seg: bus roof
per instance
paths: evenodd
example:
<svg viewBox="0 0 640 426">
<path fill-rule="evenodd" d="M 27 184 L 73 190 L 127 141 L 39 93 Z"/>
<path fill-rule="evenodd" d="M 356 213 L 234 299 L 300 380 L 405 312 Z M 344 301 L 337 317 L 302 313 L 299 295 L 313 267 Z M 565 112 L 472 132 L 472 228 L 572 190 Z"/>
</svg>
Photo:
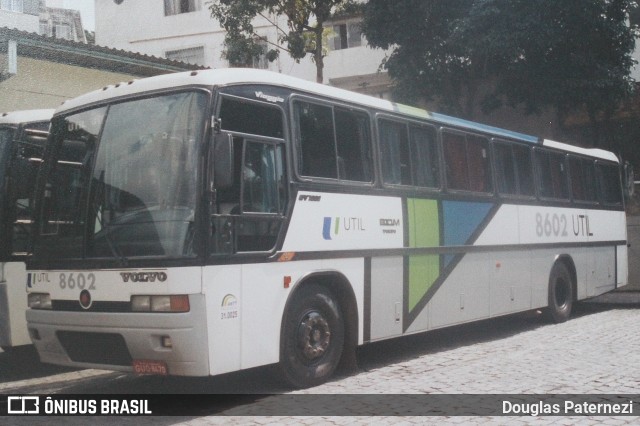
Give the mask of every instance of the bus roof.
<svg viewBox="0 0 640 426">
<path fill-rule="evenodd" d="M 0 124 L 16 124 L 32 122 L 39 121 L 45 121 L 50 120 L 55 110 L 53 109 L 35 109 L 33 110 L 24 110 L 0 113 Z"/>
<path fill-rule="evenodd" d="M 449 125 L 473 131 L 488 133 L 498 137 L 513 139 L 534 144 L 542 143 L 540 138 L 525 134 L 453 117 L 402 104 L 395 103 L 374 97 L 330 86 L 320 84 L 274 72 L 262 70 L 237 68 L 193 71 L 168 74 L 134 80 L 104 87 L 64 102 L 55 112 L 60 113 L 114 98 L 170 88 L 198 85 L 207 86 L 223 86 L 241 84 L 250 84 L 271 85 L 288 88 L 320 96 L 326 96 L 392 113 L 398 113 L 419 119 L 427 119 L 445 125 Z M 578 152 L 591 156 L 617 161 L 616 156 L 608 151 L 578 148 L 571 145 L 546 140 L 544 144 L 568 151 Z"/>
<path fill-rule="evenodd" d="M 612 152 L 600 149 L 590 148 L 583 148 L 568 144 L 547 139 L 543 139 L 543 145 L 549 147 L 593 157 L 601 158 L 610 161 L 619 162 L 618 157 Z"/>
<path fill-rule="evenodd" d="M 173 73 L 125 82 L 105 87 L 64 102 L 56 111 L 59 113 L 112 98 L 168 88 L 194 85 L 217 86 L 224 86 L 244 83 L 253 84 L 273 85 L 297 90 L 320 96 L 327 96 L 344 101 L 378 109 L 384 111 L 399 113 L 421 119 L 428 119 L 445 124 L 494 134 L 498 136 L 513 138 L 532 143 L 539 143 L 539 138 L 520 133 L 431 112 L 418 108 L 396 103 L 346 90 L 316 83 L 274 72 L 262 70 L 236 68 Z"/>
</svg>

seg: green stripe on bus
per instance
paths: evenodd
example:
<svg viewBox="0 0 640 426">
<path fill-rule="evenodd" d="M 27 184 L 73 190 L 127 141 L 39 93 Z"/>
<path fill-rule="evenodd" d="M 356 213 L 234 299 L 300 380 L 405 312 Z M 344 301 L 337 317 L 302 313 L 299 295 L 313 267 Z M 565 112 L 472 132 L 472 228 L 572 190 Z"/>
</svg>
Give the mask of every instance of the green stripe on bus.
<svg viewBox="0 0 640 426">
<path fill-rule="evenodd" d="M 409 229 L 409 247 L 436 247 L 440 245 L 440 237 L 438 205 L 437 200 L 407 199 Z M 409 257 L 409 278 L 408 282 L 409 288 L 409 296 L 408 305 L 409 311 L 413 310 L 439 276 L 440 272 L 440 264 L 439 255 L 420 255 Z"/>
</svg>

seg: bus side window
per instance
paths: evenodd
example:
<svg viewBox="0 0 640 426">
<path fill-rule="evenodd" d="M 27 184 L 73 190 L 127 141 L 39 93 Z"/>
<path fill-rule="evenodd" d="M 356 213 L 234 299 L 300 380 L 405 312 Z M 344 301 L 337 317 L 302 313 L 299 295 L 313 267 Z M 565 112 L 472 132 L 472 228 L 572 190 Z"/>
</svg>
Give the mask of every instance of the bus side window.
<svg viewBox="0 0 640 426">
<path fill-rule="evenodd" d="M 368 117 L 364 114 L 355 112 L 340 108 L 335 108 L 336 143 L 337 147 L 339 179 L 354 181 L 369 182 L 372 180 L 371 162 L 371 143 L 369 135 L 369 122 Z"/>
<path fill-rule="evenodd" d="M 410 126 L 410 140 L 412 167 L 413 184 L 420 187 L 437 188 L 440 186 L 440 165 L 436 139 L 435 129 L 431 127 L 422 127 Z"/>
<path fill-rule="evenodd" d="M 443 146 L 445 157 L 446 170 L 447 188 L 455 190 L 469 190 L 469 181 L 467 160 L 466 151 L 466 141 L 464 135 L 446 132 L 443 135 Z"/>
<path fill-rule="evenodd" d="M 497 188 L 498 192 L 503 195 L 528 196 L 535 196 L 535 188 L 533 184 L 532 173 L 531 151 L 529 147 L 514 143 L 501 141 L 495 141 L 493 145 L 495 164 Z"/>
<path fill-rule="evenodd" d="M 294 106 L 294 112 L 296 124 L 296 140 L 299 151 L 298 162 L 298 172 L 303 176 L 336 179 L 351 181 L 366 182 L 372 182 L 372 168 L 371 143 L 369 133 L 369 122 L 366 114 L 346 109 L 300 101 L 295 101 Z"/>
<path fill-rule="evenodd" d="M 301 175 L 305 176 L 331 178 L 336 179 L 338 175 L 334 137 L 332 111 L 329 107 L 303 102 L 295 102 L 295 108 L 298 136 L 298 142 L 300 151 L 299 164 L 299 171 Z"/>
<path fill-rule="evenodd" d="M 516 175 L 516 168 L 511 145 L 506 143 L 501 143 L 497 142 L 493 144 L 494 149 L 495 167 L 496 172 L 497 188 L 498 192 L 503 195 L 518 195 Z"/>
<path fill-rule="evenodd" d="M 400 123 L 387 120 L 379 120 L 379 135 L 381 154 L 383 179 L 386 184 L 411 185 L 412 183 L 410 171 L 410 158 L 407 131 L 407 126 Z"/>
<path fill-rule="evenodd" d="M 596 185 L 594 164 L 592 160 L 583 159 L 573 156 L 569 156 L 569 168 L 571 187 L 572 198 L 576 201 L 581 202 L 597 202 Z"/>
<path fill-rule="evenodd" d="M 544 150 L 536 150 L 536 159 L 538 174 L 538 183 L 541 196 L 545 198 L 562 199 L 568 199 L 567 179 L 566 168 L 563 154 Z"/>
<path fill-rule="evenodd" d="M 471 191 L 488 193 L 493 191 L 492 185 L 488 149 L 488 140 L 482 137 L 471 135 L 467 135 L 467 154 L 469 170 L 469 186 Z"/>
<path fill-rule="evenodd" d="M 618 165 L 600 164 L 596 165 L 598 180 L 598 189 L 600 196 L 601 202 L 607 205 L 618 205 L 622 204 L 622 190 Z"/>
<path fill-rule="evenodd" d="M 529 147 L 521 145 L 513 145 L 512 147 L 515 165 L 515 171 L 517 178 L 519 194 L 525 196 L 535 196 L 535 188 L 533 176 L 533 169 L 531 149 Z"/>
<path fill-rule="evenodd" d="M 487 193 L 492 192 L 493 188 L 491 182 L 490 165 L 488 151 L 488 141 L 486 138 L 469 134 L 456 133 L 444 131 L 443 134 L 443 146 L 445 157 L 447 183 L 448 189 Z"/>
</svg>

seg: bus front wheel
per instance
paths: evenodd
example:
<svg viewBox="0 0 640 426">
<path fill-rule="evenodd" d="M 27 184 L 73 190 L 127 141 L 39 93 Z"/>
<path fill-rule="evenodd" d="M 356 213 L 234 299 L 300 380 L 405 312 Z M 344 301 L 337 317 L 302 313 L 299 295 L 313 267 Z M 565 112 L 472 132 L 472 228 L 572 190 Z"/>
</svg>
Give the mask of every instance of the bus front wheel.
<svg viewBox="0 0 640 426">
<path fill-rule="evenodd" d="M 345 335 L 344 322 L 340 307 L 335 297 L 327 288 L 313 284 L 302 287 L 294 296 L 289 305 L 283 325 L 280 365 L 284 378 L 292 385 L 299 388 L 304 388 L 318 385 L 326 381 L 336 370 L 342 354 Z"/>
<path fill-rule="evenodd" d="M 573 303 L 573 285 L 571 275 L 565 264 L 561 262 L 557 262 L 552 268 L 549 279 L 548 298 L 548 306 L 546 312 L 548 319 L 555 323 L 561 323 L 566 321 L 570 316 Z"/>
</svg>

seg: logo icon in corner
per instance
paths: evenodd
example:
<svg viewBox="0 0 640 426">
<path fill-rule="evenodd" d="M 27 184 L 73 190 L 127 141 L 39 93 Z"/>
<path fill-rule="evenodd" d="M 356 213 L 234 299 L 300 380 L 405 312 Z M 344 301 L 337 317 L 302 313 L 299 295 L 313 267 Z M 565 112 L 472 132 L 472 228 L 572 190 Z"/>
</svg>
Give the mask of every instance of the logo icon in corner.
<svg viewBox="0 0 640 426">
<path fill-rule="evenodd" d="M 238 304 L 237 300 L 235 296 L 231 294 L 224 295 L 221 305 L 221 311 L 220 320 L 226 320 L 233 319 L 238 317 Z"/>
<path fill-rule="evenodd" d="M 326 240 L 332 240 L 331 233 L 332 217 L 324 217 L 323 230 L 323 238 Z M 338 227 L 337 225 L 336 228 L 336 232 L 337 234 Z"/>
<path fill-rule="evenodd" d="M 92 299 L 91 295 L 89 291 L 85 289 L 80 293 L 79 302 L 81 307 L 86 310 L 90 308 L 92 304 Z"/>
</svg>

